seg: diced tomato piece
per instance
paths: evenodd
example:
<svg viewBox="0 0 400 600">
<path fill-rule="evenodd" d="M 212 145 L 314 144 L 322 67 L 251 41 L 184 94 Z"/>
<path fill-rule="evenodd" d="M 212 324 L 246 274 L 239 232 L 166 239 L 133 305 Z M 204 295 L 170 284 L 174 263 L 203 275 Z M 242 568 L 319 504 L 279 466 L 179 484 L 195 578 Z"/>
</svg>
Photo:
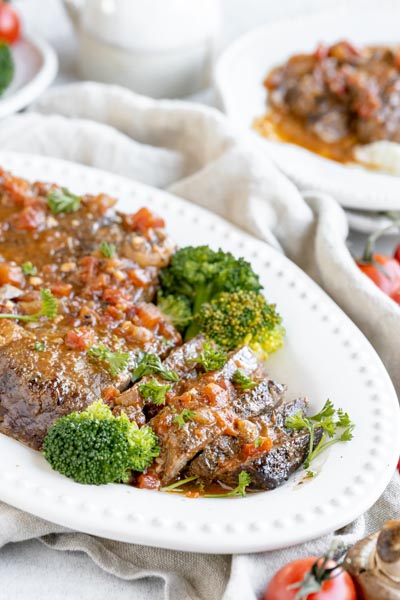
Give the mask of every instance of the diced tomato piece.
<svg viewBox="0 0 400 600">
<path fill-rule="evenodd" d="M 31 206 L 28 206 L 20 212 L 15 215 L 13 219 L 15 228 L 21 230 L 35 230 L 44 225 L 46 220 L 46 216 L 44 211 L 40 208 Z"/>
<path fill-rule="evenodd" d="M 145 344 L 153 339 L 153 335 L 151 331 L 144 327 L 140 327 L 129 321 L 125 321 L 118 330 L 118 334 L 125 338 L 128 343 L 132 343 Z"/>
<path fill-rule="evenodd" d="M 163 318 L 163 316 L 159 309 L 153 304 L 147 304 L 143 303 L 137 305 L 136 310 L 138 316 L 142 325 L 149 329 L 154 330 Z"/>
<path fill-rule="evenodd" d="M 149 282 L 149 277 L 147 273 L 144 269 L 136 268 L 138 269 L 133 269 L 128 271 L 127 273 L 129 278 L 136 287 L 145 287 Z"/>
<path fill-rule="evenodd" d="M 87 327 L 78 327 L 67 332 L 65 339 L 65 343 L 68 347 L 82 351 L 86 350 L 92 346 L 94 342 L 94 331 Z"/>
<path fill-rule="evenodd" d="M 108 287 L 110 283 L 110 276 L 106 273 L 100 273 L 100 274 L 93 278 L 89 283 L 90 290 L 95 291 L 105 290 L 103 289 L 107 287 Z"/>
<path fill-rule="evenodd" d="M 189 404 L 192 400 L 192 396 L 190 392 L 185 392 L 180 396 L 179 397 L 179 402 L 183 405 Z"/>
<path fill-rule="evenodd" d="M 127 306 L 132 303 L 132 299 L 127 293 L 122 290 L 118 289 L 109 288 L 104 290 L 103 294 L 103 298 L 106 303 L 111 304 L 115 306 Z"/>
<path fill-rule="evenodd" d="M 137 213 L 123 215 L 123 222 L 127 228 L 135 231 L 144 232 L 148 230 L 148 229 L 161 228 L 165 227 L 165 221 L 160 217 L 151 212 L 147 207 L 143 207 L 136 212 Z"/>
<path fill-rule="evenodd" d="M 208 404 L 212 406 L 225 406 L 228 400 L 228 396 L 227 391 L 222 388 L 222 387 L 215 383 L 209 383 L 202 389 L 201 394 Z"/>
<path fill-rule="evenodd" d="M 74 287 L 70 284 L 62 282 L 57 282 L 59 283 L 51 284 L 50 289 L 53 294 L 54 295 L 58 297 L 68 297 L 70 294 L 73 288 Z"/>
<path fill-rule="evenodd" d="M 156 490 L 160 489 L 161 482 L 157 475 L 153 473 L 143 473 L 138 476 L 136 486 L 142 489 L 149 489 Z"/>
<path fill-rule="evenodd" d="M 19 287 L 23 284 L 24 280 L 24 276 L 20 267 L 6 262 L 2 262 L 4 263 L 0 263 L 0 285 L 11 284 Z"/>
<path fill-rule="evenodd" d="M 100 261 L 99 259 L 93 256 L 86 256 L 81 259 L 79 263 L 80 267 L 80 276 L 81 280 L 85 283 L 91 280 L 98 272 Z"/>
<path fill-rule="evenodd" d="M 92 346 L 94 342 L 94 331 L 87 327 L 80 327 L 68 331 L 65 337 L 65 344 L 70 348 L 82 351 L 86 350 Z"/>
<path fill-rule="evenodd" d="M 106 308 L 107 315 L 108 314 L 113 320 L 118 321 L 124 319 L 125 315 L 125 313 L 117 308 L 117 307 L 110 305 Z"/>
<path fill-rule="evenodd" d="M 270 450 L 273 444 L 271 438 L 267 437 L 259 438 L 253 443 L 251 444 L 245 444 L 242 448 L 242 452 L 246 457 L 252 456 L 263 453 Z"/>
<path fill-rule="evenodd" d="M 111 208 L 116 204 L 117 200 L 109 195 L 101 193 L 89 200 L 88 204 L 89 208 L 96 212 L 102 214 L 106 214 L 107 210 Z"/>
<path fill-rule="evenodd" d="M 3 188 L 8 194 L 13 203 L 18 204 L 25 205 L 28 196 L 32 196 L 29 182 L 21 178 L 15 177 L 8 173 L 5 173 L 3 180 Z"/>
<path fill-rule="evenodd" d="M 112 401 L 120 395 L 120 391 L 114 386 L 110 385 L 103 389 L 101 395 L 102 395 L 102 399 L 106 402 Z"/>
</svg>

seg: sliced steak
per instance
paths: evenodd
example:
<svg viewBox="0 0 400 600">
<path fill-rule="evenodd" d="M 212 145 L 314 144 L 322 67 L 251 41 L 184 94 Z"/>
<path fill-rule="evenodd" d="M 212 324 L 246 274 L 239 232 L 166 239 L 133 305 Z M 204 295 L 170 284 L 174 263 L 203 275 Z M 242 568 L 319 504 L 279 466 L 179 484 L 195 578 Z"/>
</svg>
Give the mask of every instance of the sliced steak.
<svg viewBox="0 0 400 600">
<path fill-rule="evenodd" d="M 190 361 L 201 352 L 204 343 L 204 339 L 201 335 L 183 345 L 172 350 L 169 355 L 163 362 L 163 367 L 167 370 L 172 370 L 176 372 L 180 380 L 176 382 L 165 381 L 161 376 L 155 374 L 145 376 L 122 394 L 114 399 L 114 413 L 118 414 L 122 409 L 130 419 L 136 421 L 138 425 L 143 425 L 146 421 L 146 415 L 144 411 L 146 403 L 139 390 L 139 386 L 155 378 L 160 384 L 164 384 L 168 383 L 171 387 L 167 398 L 177 396 L 181 394 L 187 386 L 189 381 L 196 379 L 199 375 L 196 363 Z M 154 416 L 162 407 L 151 405 L 153 412 L 150 416 Z"/>
<path fill-rule="evenodd" d="M 83 410 L 86 406 L 100 397 L 102 388 L 115 383 L 108 372 L 89 360 L 85 354 L 65 351 L 63 345 L 47 343 L 44 351 L 35 351 L 32 341 L 21 338 L 3 347 L 0 354 L 0 431 L 23 442 L 36 449 L 40 448 L 48 429 L 58 418 L 75 410 Z"/>
<path fill-rule="evenodd" d="M 155 469 L 164 486 L 173 481 L 194 457 L 220 436 L 224 434 L 239 435 L 239 430 L 237 426 L 238 416 L 234 409 L 234 402 L 237 396 L 243 393 L 230 382 L 234 374 L 239 368 L 247 376 L 262 371 L 253 353 L 246 346 L 229 354 L 225 365 L 218 371 L 204 373 L 197 370 L 188 372 L 188 378 L 183 370 L 179 384 L 175 384 L 174 394 L 168 393 L 167 406 L 151 419 L 150 424 L 160 439 L 161 452 L 155 463 Z M 198 338 L 174 351 L 164 363 L 165 366 L 181 368 L 182 360 L 190 360 L 189 365 L 196 365 L 195 361 L 191 362 L 202 350 L 204 339 Z M 184 423 L 178 425 L 177 418 L 182 411 L 191 411 L 192 416 Z"/>
<path fill-rule="evenodd" d="M 245 460 L 235 457 L 227 461 L 220 471 L 216 474 L 216 478 L 220 481 L 234 488 L 237 484 L 240 472 L 245 471 L 251 476 L 250 489 L 267 490 L 273 489 L 285 482 L 291 474 L 301 466 L 307 456 L 310 440 L 309 433 L 305 431 L 300 431 L 290 436 L 282 436 L 281 441 L 275 444 L 271 450 L 266 452 L 260 456 L 249 457 Z"/>
<path fill-rule="evenodd" d="M 250 420 L 257 426 L 258 435 L 271 438 L 272 446 L 268 451 L 251 446 L 244 437 L 221 436 L 210 445 L 196 458 L 190 463 L 189 474 L 198 476 L 204 480 L 214 481 L 218 480 L 233 487 L 237 485 L 238 477 L 241 471 L 246 471 L 251 477 L 250 488 L 255 489 L 273 489 L 282 483 L 303 463 L 308 452 L 310 438 L 307 431 L 293 431 L 285 428 L 286 419 L 299 411 L 305 412 L 307 404 L 306 399 L 298 399 L 282 404 L 276 410 L 272 410 Z M 257 437 L 257 431 L 253 436 L 253 442 Z M 315 443 L 320 440 L 320 431 Z M 252 451 L 249 456 L 249 445 Z"/>
<path fill-rule="evenodd" d="M 159 439 L 161 450 L 160 456 L 155 461 L 155 471 L 159 476 L 163 485 L 167 485 L 173 481 L 186 466 L 189 461 L 223 432 L 223 423 L 217 412 L 208 407 L 201 407 L 196 410 L 194 419 L 186 422 L 181 428 L 174 420 L 178 414 L 167 407 L 149 422 Z"/>
<path fill-rule="evenodd" d="M 267 411 L 277 407 L 282 401 L 286 390 L 286 386 L 269 379 L 266 379 L 251 390 L 243 392 L 232 399 L 232 406 L 238 416 L 243 419 L 247 419 L 251 417 L 256 417 Z"/>
</svg>

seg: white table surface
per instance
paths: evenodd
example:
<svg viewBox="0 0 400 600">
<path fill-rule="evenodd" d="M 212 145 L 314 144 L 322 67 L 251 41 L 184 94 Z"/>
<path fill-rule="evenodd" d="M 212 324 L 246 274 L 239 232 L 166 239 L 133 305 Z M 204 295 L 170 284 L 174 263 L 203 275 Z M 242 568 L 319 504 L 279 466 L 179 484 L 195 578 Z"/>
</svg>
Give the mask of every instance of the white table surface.
<svg viewBox="0 0 400 600">
<path fill-rule="evenodd" d="M 141 596 L 142 586 L 140 582 L 127 582 L 105 573 L 98 568 L 91 560 L 81 553 L 61 553 L 50 550 L 37 541 L 32 541 L 24 543 L 9 544 L 0 550 L 0 600 L 17 600 L 106 600 L 112 599 L 131 600 Z M 351 4 L 360 6 L 360 12 L 366 4 L 376 4 L 378 0 L 283 0 L 276 2 L 269 0 L 221 0 L 223 9 L 223 46 L 245 31 L 273 19 L 288 17 Z M 60 71 L 56 80 L 56 85 L 77 80 L 74 63 L 75 42 L 72 28 L 64 11 L 61 0 L 16 0 L 15 4 L 22 15 L 27 29 L 34 30 L 48 40 L 56 49 L 60 62 Z M 355 254 L 359 254 L 365 237 L 352 232 L 348 243 Z M 160 586 L 155 580 L 151 600 L 157 600 L 162 597 L 162 591 Z M 385 251 L 393 247 L 393 239 L 388 239 L 380 246 Z M 380 5 L 391 5 L 393 0 L 380 0 Z"/>
</svg>

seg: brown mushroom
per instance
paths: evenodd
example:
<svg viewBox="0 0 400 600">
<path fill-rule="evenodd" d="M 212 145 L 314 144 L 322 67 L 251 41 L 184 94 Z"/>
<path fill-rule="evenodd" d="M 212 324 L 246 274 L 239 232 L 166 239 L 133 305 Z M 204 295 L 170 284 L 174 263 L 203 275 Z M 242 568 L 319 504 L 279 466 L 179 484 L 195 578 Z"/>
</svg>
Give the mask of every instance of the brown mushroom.
<svg viewBox="0 0 400 600">
<path fill-rule="evenodd" d="M 356 585 L 361 600 L 400 600 L 400 521 L 388 521 L 380 531 L 365 538 L 354 545 L 347 553 L 344 563 L 345 568 L 352 577 Z"/>
</svg>

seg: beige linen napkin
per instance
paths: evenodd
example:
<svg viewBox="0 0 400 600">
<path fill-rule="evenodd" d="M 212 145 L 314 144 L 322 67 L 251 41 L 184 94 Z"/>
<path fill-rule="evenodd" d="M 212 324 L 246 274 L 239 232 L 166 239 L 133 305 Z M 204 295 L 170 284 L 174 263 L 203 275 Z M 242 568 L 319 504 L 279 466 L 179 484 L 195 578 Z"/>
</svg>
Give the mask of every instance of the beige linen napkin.
<svg viewBox="0 0 400 600">
<path fill-rule="evenodd" d="M 0 148 L 54 156 L 94 166 L 161 187 L 216 212 L 256 236 L 280 248 L 320 283 L 367 335 L 383 359 L 400 392 L 400 375 L 397 368 L 400 333 L 400 309 L 359 272 L 346 247 L 347 225 L 343 211 L 333 199 L 323 195 L 300 193 L 293 184 L 280 173 L 255 141 L 253 134 L 238 131 L 216 110 L 177 101 L 152 101 L 121 88 L 82 82 L 48 92 L 35 106 L 35 112 L 10 118 L 0 123 Z M 295 548 L 255 555 L 227 557 L 165 551 L 108 541 L 78 533 L 68 532 L 59 527 L 29 516 L 3 504 L 0 508 L 0 546 L 8 542 L 40 537 L 43 542 L 57 550 L 80 550 L 87 553 L 103 569 L 124 579 L 159 578 L 164 582 L 164 600 L 230 600 L 237 599 L 256 600 L 274 571 L 286 561 L 305 554 L 322 552 L 328 547 L 331 535 Z M 400 480 L 396 474 L 384 495 L 370 511 L 340 533 L 347 544 L 378 528 L 388 518 L 399 517 Z M 147 584 L 138 599 L 152 598 L 152 579 L 146 579 Z"/>
</svg>

